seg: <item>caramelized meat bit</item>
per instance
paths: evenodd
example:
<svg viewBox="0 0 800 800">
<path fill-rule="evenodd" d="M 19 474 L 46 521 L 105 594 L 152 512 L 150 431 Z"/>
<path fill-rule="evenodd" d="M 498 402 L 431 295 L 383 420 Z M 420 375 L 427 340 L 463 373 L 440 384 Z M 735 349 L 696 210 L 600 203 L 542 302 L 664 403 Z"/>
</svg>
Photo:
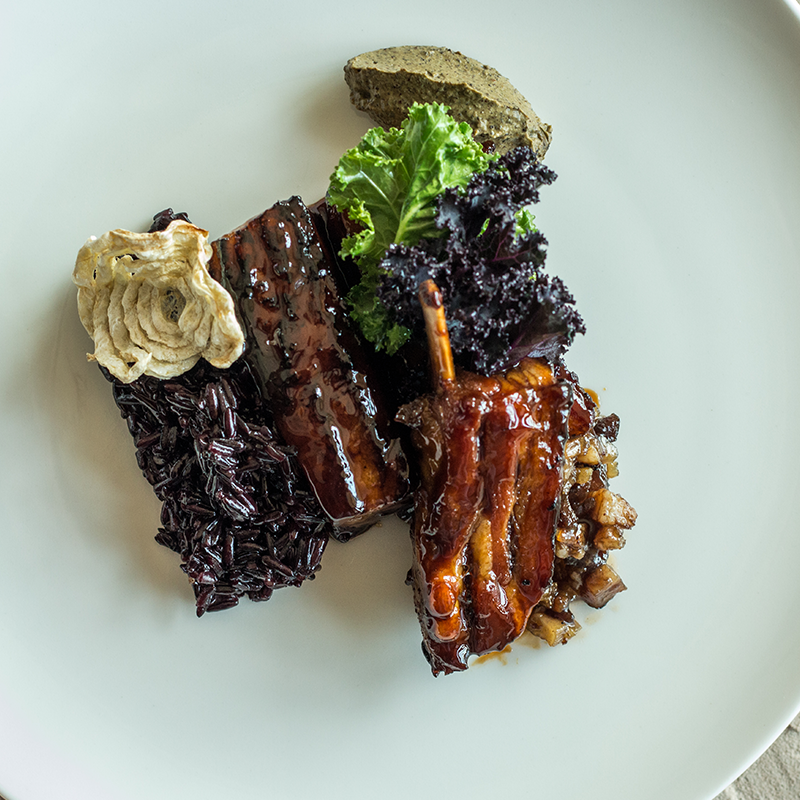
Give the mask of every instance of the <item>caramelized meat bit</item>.
<svg viewBox="0 0 800 800">
<path fill-rule="evenodd" d="M 358 342 L 348 327 L 332 275 L 331 258 L 303 202 L 296 197 L 277 205 L 216 242 L 209 271 L 229 288 L 236 300 L 250 342 L 245 357 L 253 363 L 271 403 L 277 429 L 287 444 L 294 448 L 323 509 L 335 523 L 339 539 L 368 528 L 379 514 L 392 512 L 402 504 L 408 491 L 407 466 L 399 441 L 389 433 L 388 422 L 379 417 L 383 404 L 361 366 L 363 361 Z"/>
<path fill-rule="evenodd" d="M 580 631 L 581 626 L 570 613 L 568 621 L 563 619 L 544 608 L 537 607 L 530 616 L 527 627 L 529 631 L 538 637 L 546 641 L 548 645 L 553 646 L 564 644 Z"/>
<path fill-rule="evenodd" d="M 594 426 L 594 430 L 597 435 L 603 437 L 609 442 L 614 442 L 618 436 L 620 420 L 616 414 L 612 414 L 598 419 Z"/>
<path fill-rule="evenodd" d="M 600 416 L 598 404 L 577 383 L 577 377 L 561 369 L 557 374 L 573 383 L 575 399 L 570 413 L 569 426 L 570 436 L 564 448 L 563 482 L 561 490 L 560 514 L 555 538 L 556 552 L 553 580 L 529 619 L 528 630 L 551 645 L 565 643 L 578 629 L 568 605 L 577 598 L 594 608 L 601 608 L 627 587 L 607 562 L 609 551 L 621 549 L 625 544 L 625 532 L 635 525 L 637 513 L 626 500 L 609 489 L 609 481 L 618 474 L 616 448 L 612 443 L 618 435 L 619 419 L 616 415 Z"/>
<path fill-rule="evenodd" d="M 423 646 L 435 675 L 466 669 L 469 655 L 502 650 L 524 631 L 529 616 L 553 578 L 554 535 L 559 514 L 562 454 L 573 397 L 572 384 L 557 380 L 549 366 L 541 360 L 527 359 L 507 374 L 490 377 L 454 372 L 439 290 L 428 280 L 420 292 L 438 385 L 435 393 L 402 407 L 397 419 L 411 427 L 420 458 L 421 485 L 417 494 L 412 528 L 413 564 L 410 575 L 423 634 Z"/>
<path fill-rule="evenodd" d="M 578 588 L 578 593 L 581 599 L 593 608 L 602 608 L 618 593 L 626 588 L 619 576 L 608 564 L 601 564 L 583 575 Z"/>
</svg>

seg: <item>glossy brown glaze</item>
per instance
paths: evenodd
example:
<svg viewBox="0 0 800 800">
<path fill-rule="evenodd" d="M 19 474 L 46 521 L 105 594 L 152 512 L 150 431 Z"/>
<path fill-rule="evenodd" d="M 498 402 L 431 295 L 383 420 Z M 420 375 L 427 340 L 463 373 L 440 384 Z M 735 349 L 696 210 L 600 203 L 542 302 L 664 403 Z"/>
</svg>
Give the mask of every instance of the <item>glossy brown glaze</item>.
<svg viewBox="0 0 800 800">
<path fill-rule="evenodd" d="M 558 380 L 570 383 L 574 388 L 573 403 L 569 418 L 569 436 L 582 436 L 589 432 L 595 422 L 599 405 L 596 395 L 580 386 L 579 380 L 576 374 L 567 369 L 563 362 L 559 362 L 555 369 L 555 375 Z"/>
<path fill-rule="evenodd" d="M 215 243 L 210 272 L 227 286 L 237 300 L 239 314 L 244 323 L 249 344 L 245 357 L 253 361 L 273 406 L 276 427 L 286 442 L 294 448 L 324 511 L 332 518 L 342 539 L 371 525 L 379 514 L 391 512 L 402 503 L 408 491 L 407 465 L 398 440 L 392 437 L 380 417 L 381 402 L 363 370 L 357 340 L 347 326 L 331 272 L 330 256 L 305 206 L 298 197 L 276 205 Z"/>
<path fill-rule="evenodd" d="M 420 458 L 421 484 L 416 499 L 412 534 L 414 559 L 410 576 L 423 633 L 423 646 L 435 675 L 466 669 L 469 655 L 501 650 L 523 633 L 530 613 L 553 576 L 554 535 L 558 519 L 563 449 L 573 397 L 572 385 L 557 379 L 546 362 L 528 358 L 508 374 L 489 378 L 467 373 L 442 382 L 437 391 L 402 408 L 397 419 L 411 427 Z"/>
</svg>

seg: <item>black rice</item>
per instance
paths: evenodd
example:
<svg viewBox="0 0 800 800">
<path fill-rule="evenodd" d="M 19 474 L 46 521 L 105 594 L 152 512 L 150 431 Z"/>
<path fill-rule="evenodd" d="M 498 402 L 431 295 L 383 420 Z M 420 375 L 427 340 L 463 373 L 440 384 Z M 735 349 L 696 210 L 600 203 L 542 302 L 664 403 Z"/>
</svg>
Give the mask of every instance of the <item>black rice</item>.
<svg viewBox="0 0 800 800">
<path fill-rule="evenodd" d="M 246 360 L 241 359 L 227 370 L 216 369 L 202 361 L 184 376 L 166 381 L 144 376 L 126 385 L 101 368 L 112 385 L 115 401 L 134 439 L 138 464 L 163 506 L 156 541 L 178 554 L 195 592 L 197 615 L 234 607 L 244 595 L 253 600 L 267 600 L 277 588 L 299 585 L 317 571 L 332 529 L 293 453 L 278 438 L 256 380 Z"/>
</svg>

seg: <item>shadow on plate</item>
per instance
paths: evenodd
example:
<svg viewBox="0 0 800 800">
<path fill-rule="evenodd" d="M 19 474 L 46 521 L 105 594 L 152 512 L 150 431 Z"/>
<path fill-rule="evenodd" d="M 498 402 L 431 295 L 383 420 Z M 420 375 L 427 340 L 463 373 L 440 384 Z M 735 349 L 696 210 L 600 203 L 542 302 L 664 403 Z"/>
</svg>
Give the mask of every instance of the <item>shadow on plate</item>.
<svg viewBox="0 0 800 800">
<path fill-rule="evenodd" d="M 190 603 L 192 593 L 179 570 L 178 558 L 153 541 L 159 522 L 159 503 L 138 469 L 133 442 L 112 398 L 110 387 L 95 364 L 87 362 L 86 354 L 93 346 L 78 318 L 75 289 L 67 277 L 63 289 L 52 295 L 52 305 L 36 329 L 40 337 L 30 345 L 41 368 L 35 372 L 35 394 L 52 451 L 53 482 L 66 518 L 59 534 L 72 529 L 102 550 L 116 549 L 128 581 L 133 573 L 149 584 L 147 588 L 166 597 L 185 597 Z M 63 272 L 68 277 L 71 271 L 66 267 Z"/>
</svg>

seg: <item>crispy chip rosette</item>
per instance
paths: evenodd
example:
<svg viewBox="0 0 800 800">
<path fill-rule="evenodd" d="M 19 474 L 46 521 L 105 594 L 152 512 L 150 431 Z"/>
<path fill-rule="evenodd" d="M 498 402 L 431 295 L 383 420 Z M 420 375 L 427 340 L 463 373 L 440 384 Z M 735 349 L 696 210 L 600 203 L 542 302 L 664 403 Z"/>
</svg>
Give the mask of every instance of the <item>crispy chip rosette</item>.
<svg viewBox="0 0 800 800">
<path fill-rule="evenodd" d="M 229 293 L 209 275 L 207 267 L 211 254 L 207 232 L 185 221 L 176 220 L 164 230 L 146 234 L 115 230 L 87 241 L 78 254 L 72 279 L 78 287 L 78 306 L 81 321 L 94 341 L 96 351 L 87 358 L 95 360 L 121 381 L 129 383 L 144 374 L 159 378 L 171 378 L 190 370 L 201 357 L 217 368 L 227 368 L 243 353 L 244 337 Z"/>
</svg>

